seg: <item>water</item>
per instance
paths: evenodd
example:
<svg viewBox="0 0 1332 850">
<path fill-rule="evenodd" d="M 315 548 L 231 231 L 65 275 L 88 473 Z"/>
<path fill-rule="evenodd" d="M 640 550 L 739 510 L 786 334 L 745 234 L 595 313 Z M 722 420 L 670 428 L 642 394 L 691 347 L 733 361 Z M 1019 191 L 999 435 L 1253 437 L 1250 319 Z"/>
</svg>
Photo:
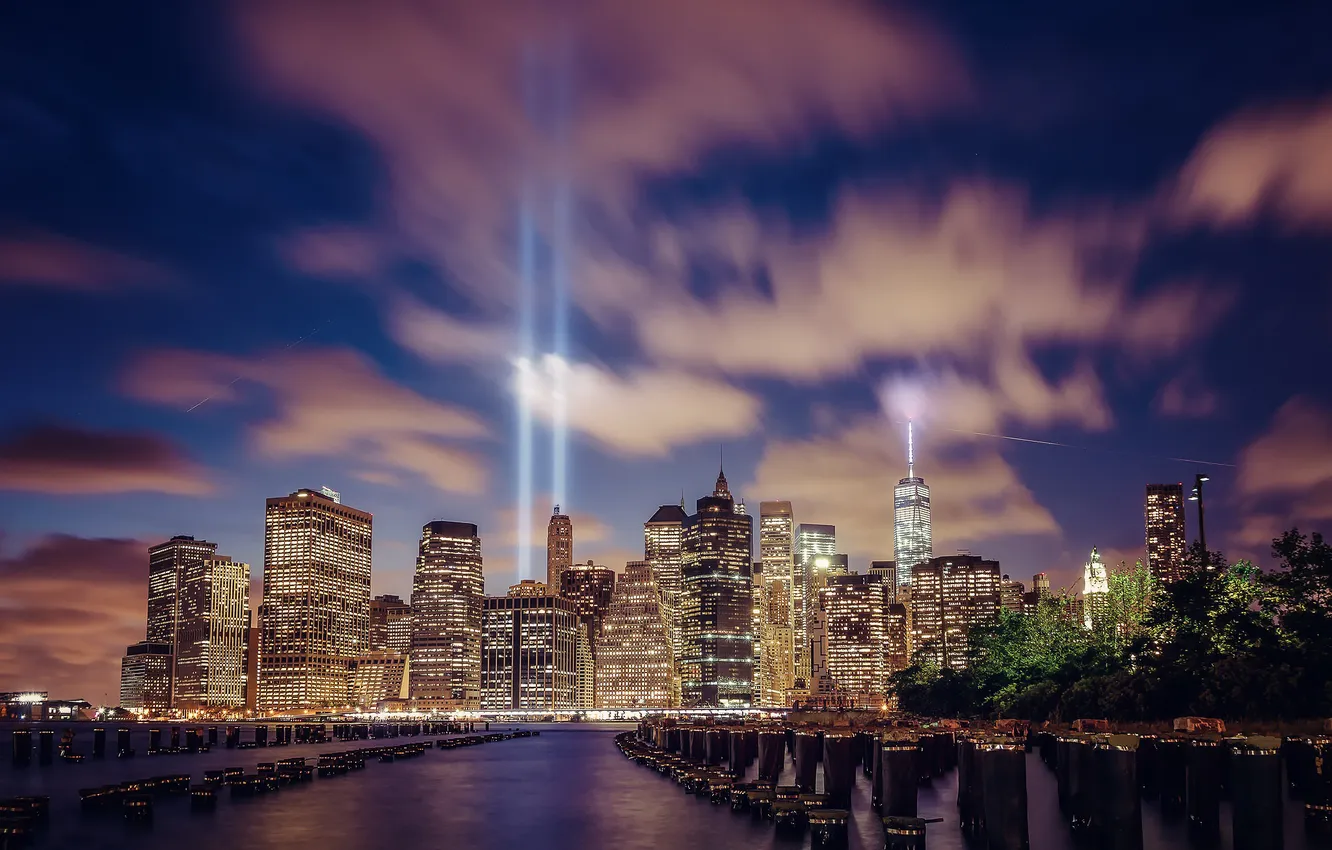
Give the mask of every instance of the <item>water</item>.
<svg viewBox="0 0 1332 850">
<path fill-rule="evenodd" d="M 188 773 L 199 783 L 204 770 L 243 766 L 251 774 L 259 763 L 377 744 L 357 741 L 251 750 L 215 749 L 207 754 L 146 757 L 147 727 L 135 728 L 136 758 L 41 766 L 9 767 L 9 725 L 1 723 L 0 797 L 28 794 L 51 795 L 51 822 L 34 846 L 38 848 L 110 848 L 216 850 L 358 850 L 375 847 L 588 850 L 647 850 L 651 848 L 764 848 L 799 850 L 801 843 L 776 837 L 772 825 L 686 794 L 669 779 L 624 758 L 613 744 L 614 735 L 630 727 L 618 724 L 552 724 L 523 727 L 541 731 L 540 736 L 443 751 L 429 750 L 420 757 L 391 763 L 367 762 L 365 770 L 294 786 L 255 798 L 233 800 L 223 788 L 213 812 L 191 812 L 188 796 L 158 796 L 151 825 L 128 824 L 118 814 L 81 812 L 77 789 L 165 774 Z M 1073 850 L 1074 845 L 1057 807 L 1054 775 L 1033 754 L 1027 761 L 1031 847 L 1035 850 Z M 919 790 L 920 817 L 943 817 L 945 822 L 930 825 L 929 850 L 961 850 L 965 845 L 957 823 L 955 771 Z M 857 774 L 850 847 L 877 850 L 883 846 L 882 831 L 870 809 L 868 780 Z M 1163 822 L 1154 806 L 1146 805 L 1143 818 L 1144 850 L 1188 847 L 1182 821 Z M 1286 849 L 1306 848 L 1298 804 L 1286 805 Z M 50 724 L 55 729 L 77 728 L 75 752 L 91 753 L 92 724 Z M 1223 849 L 1231 848 L 1228 805 L 1223 807 Z M 116 724 L 106 724 L 109 750 L 114 754 Z M 782 784 L 794 782 L 789 760 Z M 516 727 L 493 725 L 492 731 Z"/>
</svg>

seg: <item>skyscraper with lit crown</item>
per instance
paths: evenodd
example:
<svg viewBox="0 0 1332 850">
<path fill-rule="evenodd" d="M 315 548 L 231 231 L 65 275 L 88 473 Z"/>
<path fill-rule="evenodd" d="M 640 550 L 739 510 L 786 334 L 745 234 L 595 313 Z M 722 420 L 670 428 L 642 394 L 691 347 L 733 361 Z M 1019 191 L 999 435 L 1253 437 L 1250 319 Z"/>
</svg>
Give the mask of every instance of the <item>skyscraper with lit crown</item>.
<svg viewBox="0 0 1332 850">
<path fill-rule="evenodd" d="M 1109 598 L 1108 573 L 1104 563 L 1096 548 L 1093 548 L 1088 561 L 1084 564 L 1083 585 L 1083 626 L 1089 630 L 1102 625 L 1108 612 Z"/>
<path fill-rule="evenodd" d="M 685 520 L 682 544 L 682 601 L 680 617 L 684 655 L 681 663 L 683 704 L 692 707 L 749 707 L 753 696 L 753 623 L 751 579 L 753 538 L 753 517 L 738 512 L 723 471 L 719 474 L 713 494 L 697 500 L 696 513 Z"/>
<path fill-rule="evenodd" d="M 912 424 L 908 421 L 908 476 L 900 480 L 894 491 L 894 537 L 896 566 L 899 587 L 911 583 L 912 567 L 928 562 L 932 557 L 932 543 L 930 491 L 924 479 L 915 475 L 914 466 L 914 441 Z"/>
<path fill-rule="evenodd" d="M 344 505 L 334 491 L 304 489 L 266 501 L 264 587 L 261 622 L 258 708 L 263 713 L 348 706 L 352 702 L 351 675 L 356 660 L 369 646 L 372 514 Z"/>
<path fill-rule="evenodd" d="M 431 707 L 451 709 L 476 709 L 481 707 L 481 653 L 484 595 L 481 542 L 475 524 L 458 522 L 434 521 L 423 526 L 413 584 L 409 692 L 412 699 L 429 701 Z"/>
<path fill-rule="evenodd" d="M 683 528 L 687 517 L 682 496 L 680 504 L 661 505 L 644 525 L 644 559 L 649 565 L 661 597 L 663 615 L 672 645 L 674 658 L 677 666 L 683 655 L 682 630 L 680 621 L 682 578 L 681 571 Z"/>
<path fill-rule="evenodd" d="M 548 524 L 547 541 L 547 569 L 546 584 L 552 593 L 558 593 L 561 586 L 562 573 L 573 563 L 573 528 L 571 518 L 566 514 L 560 513 L 560 506 L 556 505 Z"/>
<path fill-rule="evenodd" d="M 758 629 L 759 685 L 756 690 L 763 705 L 781 706 L 786 704 L 786 692 L 793 688 L 796 675 L 796 644 L 795 616 L 792 594 L 795 571 L 795 531 L 792 506 L 789 501 L 762 501 L 759 512 L 759 544 L 761 569 L 755 579 L 754 591 L 759 612 Z M 799 642 L 803 644 L 803 612 Z"/>
</svg>

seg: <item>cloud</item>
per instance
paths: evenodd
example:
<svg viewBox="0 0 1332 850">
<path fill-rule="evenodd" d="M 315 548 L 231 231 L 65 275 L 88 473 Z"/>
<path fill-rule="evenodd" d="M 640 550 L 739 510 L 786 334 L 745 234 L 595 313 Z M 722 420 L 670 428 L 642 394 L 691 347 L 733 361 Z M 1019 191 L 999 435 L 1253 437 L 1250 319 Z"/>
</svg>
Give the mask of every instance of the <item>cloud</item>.
<svg viewBox="0 0 1332 850">
<path fill-rule="evenodd" d="M 666 240 L 668 260 L 648 263 L 669 284 L 644 285 L 616 302 L 610 292 L 587 293 L 622 307 L 622 313 L 601 312 L 602 323 L 632 322 L 646 351 L 661 361 L 725 372 L 811 382 L 852 374 L 874 359 L 946 357 L 976 367 L 1002 355 L 1017 366 L 1033 348 L 1053 346 L 1123 350 L 1139 358 L 1174 352 L 1208 326 L 1225 306 L 1223 298 L 1210 305 L 1204 287 L 1192 282 L 1165 284 L 1144 295 L 1133 295 L 1130 276 L 1144 238 L 1146 218 L 1141 211 L 1091 208 L 1034 215 L 1022 194 L 999 186 L 957 184 L 940 201 L 907 194 L 844 194 L 824 234 L 796 237 L 786 226 L 767 226 L 755 243 L 741 246 L 742 268 L 763 269 L 768 285 L 760 287 L 752 271 L 715 298 L 691 296 L 685 279 L 668 281 L 673 269 L 687 276 L 690 265 L 670 259 L 679 250 L 694 252 L 691 235 Z M 588 281 L 622 289 L 622 274 L 587 276 Z M 692 232 L 715 230 L 710 216 L 683 226 Z M 734 208 L 710 215 L 725 219 L 752 214 Z"/>
<path fill-rule="evenodd" d="M 1220 406 L 1220 400 L 1218 394 L 1204 384 L 1200 375 L 1194 370 L 1188 370 L 1173 377 L 1163 386 L 1153 402 L 1157 412 L 1165 416 L 1175 418 L 1204 418 L 1216 413 Z"/>
<path fill-rule="evenodd" d="M 893 557 L 893 488 L 906 473 L 905 445 L 897 427 L 873 415 L 849 422 L 842 429 L 802 439 L 771 439 L 765 447 L 752 483 L 743 490 L 792 501 L 797 507 L 797 522 L 823 522 L 837 525 L 838 549 L 856 557 L 877 559 Z M 917 471 L 931 487 L 934 552 L 945 553 L 1008 535 L 1052 535 L 1060 532 L 1049 512 L 1041 506 L 999 453 L 988 443 L 968 444 L 946 432 L 932 431 L 930 440 L 917 443 Z"/>
<path fill-rule="evenodd" d="M 643 369 L 621 375 L 591 363 L 566 363 L 561 360 L 548 360 L 546 369 L 520 373 L 517 390 L 530 400 L 535 413 L 547 422 L 556 421 L 558 408 L 557 396 L 563 386 L 568 426 L 613 452 L 628 456 L 666 457 L 672 448 L 705 440 L 743 436 L 757 428 L 762 405 L 758 397 L 722 381 L 678 371 Z"/>
<path fill-rule="evenodd" d="M 1326 227 L 1332 224 L 1332 98 L 1314 102 L 1292 103 L 1243 111 L 1210 130 L 1188 160 L 1172 190 L 1171 205 L 1183 219 L 1227 227 L 1245 224 L 1263 215 L 1270 215 L 1296 227 Z"/>
<path fill-rule="evenodd" d="M 570 513 L 566 507 L 563 512 L 568 514 L 573 524 L 575 547 L 574 556 L 585 560 L 579 551 L 585 544 L 599 544 L 607 540 L 610 534 L 610 528 L 594 515 L 575 511 Z M 544 550 L 548 525 L 553 505 L 553 497 L 547 494 L 534 498 L 531 510 L 532 525 L 529 531 L 533 547 Z M 506 508 L 497 512 L 494 522 L 500 532 L 494 536 L 496 546 L 513 548 L 518 545 L 518 514 L 516 508 Z"/>
<path fill-rule="evenodd" d="M 139 287 L 152 288 L 170 284 L 174 279 L 172 274 L 160 266 L 129 256 L 50 233 L 31 232 L 22 234 L 0 235 L 0 285 L 30 286 L 65 291 L 100 292 Z"/>
<path fill-rule="evenodd" d="M 119 660 L 126 646 L 145 638 L 147 543 L 122 539 L 89 539 L 57 535 L 39 540 L 15 556 L 0 558 L 0 631 L 0 679 L 16 690 L 47 690 L 53 697 L 84 698 L 92 702 L 119 703 Z"/>
<path fill-rule="evenodd" d="M 140 400 L 189 409 L 241 401 L 241 387 L 254 384 L 269 391 L 276 414 L 251 428 L 251 442 L 262 457 L 279 460 L 313 457 L 354 458 L 362 478 L 383 482 L 396 475 L 419 476 L 444 492 L 475 493 L 483 491 L 487 473 L 477 453 L 456 444 L 489 437 L 488 425 L 470 412 L 426 398 L 384 377 L 370 360 L 355 351 L 343 349 L 302 350 L 250 358 L 186 351 L 160 351 L 143 356 L 128 370 L 123 382 L 127 394 Z"/>
<path fill-rule="evenodd" d="M 393 298 L 387 314 L 389 333 L 400 345 L 423 358 L 439 362 L 482 363 L 487 362 L 503 362 L 519 350 L 515 334 L 507 328 L 484 320 L 467 320 L 433 308 L 407 296 Z"/>
<path fill-rule="evenodd" d="M 1278 534 L 1294 525 L 1305 526 L 1305 530 L 1328 531 L 1327 523 L 1332 521 L 1332 434 L 1332 411 L 1308 397 L 1296 396 L 1285 403 L 1275 414 L 1267 430 L 1241 451 L 1237 474 L 1237 489 L 1244 506 L 1244 516 L 1237 538 L 1244 544 L 1264 547 Z"/>
<path fill-rule="evenodd" d="M 63 494 L 102 494 L 144 491 L 201 496 L 213 490 L 204 470 L 192 461 L 172 442 L 156 433 L 95 431 L 62 425 L 44 424 L 21 429 L 0 437 L 0 489 Z"/>
</svg>

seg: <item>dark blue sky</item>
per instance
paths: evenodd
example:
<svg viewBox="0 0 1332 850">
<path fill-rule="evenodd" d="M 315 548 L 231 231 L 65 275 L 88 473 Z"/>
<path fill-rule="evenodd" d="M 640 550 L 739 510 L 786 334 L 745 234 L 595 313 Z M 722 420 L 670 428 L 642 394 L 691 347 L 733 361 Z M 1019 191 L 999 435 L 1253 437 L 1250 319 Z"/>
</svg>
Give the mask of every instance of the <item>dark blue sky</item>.
<svg viewBox="0 0 1332 850">
<path fill-rule="evenodd" d="M 617 565 L 641 553 L 641 524 L 659 504 L 705 493 L 723 447 L 730 484 L 756 513 L 760 499 L 792 499 L 798 521 L 834 523 L 854 568 L 891 553 L 891 487 L 904 472 L 904 418 L 919 421 L 919 470 L 934 487 L 937 552 L 964 548 L 998 558 L 1018 578 L 1044 569 L 1071 585 L 1092 545 L 1127 559 L 1141 554 L 1143 485 L 1210 473 L 1209 541 L 1236 556 L 1264 557 L 1267 540 L 1284 527 L 1322 528 L 1332 516 L 1332 240 L 1332 11 L 1325 4 L 937 3 L 900 6 L 796 0 L 622 4 L 606 0 L 502 4 L 260 0 L 232 3 L 39 3 L 5 11 L 0 35 L 0 347 L 0 559 L 32 624 L 5 643 L 22 647 L 50 617 L 82 618 L 78 602 L 47 608 L 69 556 L 107 593 L 88 601 L 86 622 L 124 644 L 141 626 L 138 543 L 186 532 L 260 567 L 263 498 L 326 483 L 375 516 L 375 592 L 407 593 L 419 526 L 436 517 L 479 523 L 492 593 L 518 578 L 514 372 L 526 302 L 539 355 L 555 346 L 557 315 L 568 317 L 570 459 L 565 507 L 575 515 L 576 557 Z M 538 392 L 534 532 L 539 535 L 553 497 L 546 396 Z M 109 675 L 71 639 L 47 658 L 67 687 Z M 524 220 L 536 245 L 526 301 L 521 263 Z"/>
</svg>

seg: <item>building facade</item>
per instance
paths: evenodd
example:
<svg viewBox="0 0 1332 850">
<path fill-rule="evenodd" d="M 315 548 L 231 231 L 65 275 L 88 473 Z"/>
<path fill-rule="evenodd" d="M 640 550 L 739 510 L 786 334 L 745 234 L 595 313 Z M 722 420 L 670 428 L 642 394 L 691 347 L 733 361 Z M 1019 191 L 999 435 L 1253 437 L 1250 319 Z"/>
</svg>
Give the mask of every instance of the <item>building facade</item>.
<svg viewBox="0 0 1332 850">
<path fill-rule="evenodd" d="M 536 596 L 518 593 L 503 597 L 485 597 L 481 650 L 481 708 L 485 710 L 545 710 L 574 708 L 577 689 L 577 617 L 572 602 L 554 595 Z"/>
<path fill-rule="evenodd" d="M 1109 612 L 1109 590 L 1108 573 L 1104 563 L 1096 548 L 1093 548 L 1084 568 L 1082 588 L 1083 596 L 1083 626 L 1089 630 L 1106 625 L 1106 619 Z"/>
<path fill-rule="evenodd" d="M 887 690 L 885 655 L 887 644 L 887 598 L 882 575 L 831 575 L 820 593 L 821 607 L 826 618 L 828 675 L 836 692 L 861 705 L 879 705 L 884 701 Z"/>
<path fill-rule="evenodd" d="M 1147 566 L 1151 574 L 1160 581 L 1172 582 L 1183 576 L 1183 562 L 1187 546 L 1184 503 L 1185 499 L 1182 483 L 1171 484 L 1150 484 L 1146 486 L 1145 517 Z"/>
<path fill-rule="evenodd" d="M 259 712 L 265 713 L 341 707 L 351 704 L 351 675 L 357 657 L 367 650 L 369 635 L 372 515 L 341 503 L 332 491 L 302 489 L 284 497 L 271 498 L 266 501 L 264 586 L 259 665 Z"/>
<path fill-rule="evenodd" d="M 172 646 L 163 642 L 143 641 L 127 647 L 121 663 L 120 707 L 142 714 L 162 714 L 171 708 Z"/>
<path fill-rule="evenodd" d="M 152 643 L 164 643 L 174 646 L 180 601 L 179 590 L 181 573 L 188 566 L 216 556 L 217 544 L 181 535 L 166 542 L 149 548 L 148 602 L 146 640 Z"/>
<path fill-rule="evenodd" d="M 547 537 L 547 564 L 546 585 L 556 592 L 561 586 L 561 575 L 573 562 L 573 526 L 570 516 L 560 513 L 560 506 L 556 504 L 548 524 Z"/>
<path fill-rule="evenodd" d="M 445 521 L 433 521 L 423 526 L 413 583 L 409 690 L 410 698 L 440 709 L 476 709 L 481 707 L 481 649 L 483 622 L 484 592 L 482 543 L 475 524 Z"/>
<path fill-rule="evenodd" d="M 795 528 L 795 574 L 792 587 L 793 625 L 793 640 L 795 644 L 795 677 L 808 683 L 812 671 L 808 620 L 817 606 L 817 596 L 812 588 L 814 575 L 822 569 L 824 573 L 836 552 L 836 535 L 835 526 L 822 524 L 802 523 Z"/>
<path fill-rule="evenodd" d="M 352 687 L 354 704 L 363 710 L 375 710 L 382 701 L 405 699 L 409 697 L 408 685 L 410 680 L 410 660 L 407 654 L 397 652 L 371 650 L 357 658 L 354 670 Z"/>
<path fill-rule="evenodd" d="M 681 664 L 683 705 L 691 707 L 749 707 L 752 703 L 754 682 L 753 647 L 752 576 L 753 518 L 738 511 L 723 472 L 719 474 L 713 493 L 698 500 L 696 512 L 685 521 L 682 545 L 682 591 L 681 620 L 684 655 Z"/>
<path fill-rule="evenodd" d="M 395 595 L 381 595 L 373 598 L 370 603 L 369 612 L 369 651 L 374 652 L 393 652 L 406 654 L 410 651 L 411 637 L 411 604 Z"/>
<path fill-rule="evenodd" d="M 615 572 L 608 567 L 595 564 L 590 560 L 584 564 L 572 564 L 562 575 L 558 594 L 572 602 L 577 615 L 598 625 L 609 608 L 613 594 L 616 576 Z"/>
<path fill-rule="evenodd" d="M 899 586 L 910 582 L 914 578 L 913 568 L 933 558 L 930 495 L 930 490 L 924 479 L 915 475 L 914 467 L 914 441 L 912 427 L 908 422 L 908 476 L 900 480 L 894 491 L 894 539 L 895 557 Z"/>
<path fill-rule="evenodd" d="M 673 656 L 678 666 L 683 654 L 683 636 L 680 620 L 682 581 L 681 573 L 683 529 L 687 516 L 682 498 L 680 505 L 662 505 L 644 525 L 644 558 L 653 571 L 654 580 L 660 593 L 664 617 L 673 649 Z"/>
<path fill-rule="evenodd" d="M 250 566 L 221 555 L 184 564 L 180 574 L 179 595 L 180 600 L 175 643 L 172 707 L 184 710 L 212 709 L 239 710 L 245 707 L 247 676 L 247 634 L 249 623 Z"/>
<path fill-rule="evenodd" d="M 1001 603 L 1002 609 L 1017 613 L 1024 613 L 1024 599 L 1026 592 L 1024 584 L 1011 578 L 1006 574 L 1001 577 L 1000 589 Z"/>
<path fill-rule="evenodd" d="M 667 621 L 667 614 L 662 605 L 663 592 L 657 587 L 655 570 L 649 561 L 629 562 L 617 582 L 610 606 L 602 624 L 595 675 L 598 707 L 607 709 L 660 708 L 676 707 L 679 703 L 676 669 Z"/>
<path fill-rule="evenodd" d="M 968 555 L 935 558 L 912 567 L 911 598 L 912 640 L 914 653 L 924 653 L 937 666 L 963 670 L 969 663 L 967 635 L 972 627 L 996 622 L 1001 605 L 1000 590 L 1001 574 L 998 562 Z"/>
<path fill-rule="evenodd" d="M 786 707 L 789 693 L 795 686 L 794 663 L 794 638 L 791 620 L 791 584 L 789 578 L 768 580 L 765 576 L 761 586 L 761 610 L 759 628 L 760 643 L 758 687 L 759 705 L 765 707 Z"/>
<path fill-rule="evenodd" d="M 885 591 L 888 596 L 890 603 L 897 601 L 897 590 L 898 586 L 896 561 L 891 560 L 872 560 L 868 569 L 867 573 L 883 576 Z"/>
</svg>

